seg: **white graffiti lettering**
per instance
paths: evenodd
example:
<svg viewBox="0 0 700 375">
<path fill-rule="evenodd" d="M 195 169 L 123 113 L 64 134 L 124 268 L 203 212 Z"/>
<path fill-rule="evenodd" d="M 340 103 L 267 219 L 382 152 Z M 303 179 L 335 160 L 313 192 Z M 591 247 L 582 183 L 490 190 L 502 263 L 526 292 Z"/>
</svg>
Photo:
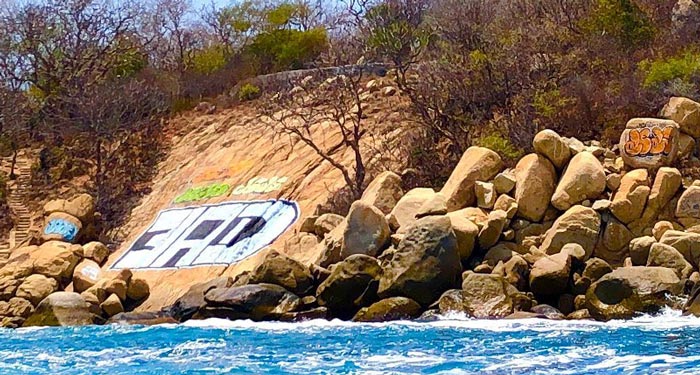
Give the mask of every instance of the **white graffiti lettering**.
<svg viewBox="0 0 700 375">
<path fill-rule="evenodd" d="M 271 243 L 291 226 L 298 219 L 299 209 L 295 202 L 283 200 L 272 200 L 268 201 L 236 202 L 162 210 L 151 227 L 137 239 L 122 257 L 113 265 L 111 269 L 162 269 L 233 264 L 255 253 Z"/>
<path fill-rule="evenodd" d="M 256 177 L 251 179 L 244 185 L 239 185 L 233 190 L 232 195 L 255 194 L 262 194 L 267 193 L 278 190 L 288 181 L 288 177 L 273 177 L 269 179 L 260 177 Z"/>
</svg>

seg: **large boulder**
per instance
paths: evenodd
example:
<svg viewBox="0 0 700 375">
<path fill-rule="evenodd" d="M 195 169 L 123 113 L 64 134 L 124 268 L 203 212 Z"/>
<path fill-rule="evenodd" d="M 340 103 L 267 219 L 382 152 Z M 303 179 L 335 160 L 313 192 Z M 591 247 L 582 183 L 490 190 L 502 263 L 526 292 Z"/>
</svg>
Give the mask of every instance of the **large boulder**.
<svg viewBox="0 0 700 375">
<path fill-rule="evenodd" d="M 341 259 L 347 258 L 348 256 L 356 254 L 363 254 L 373 256 L 377 256 L 384 248 L 388 243 L 391 232 L 387 221 L 384 214 L 377 208 L 361 201 L 356 201 L 352 205 L 346 219 L 347 223 L 343 236 L 343 242 L 341 248 Z"/>
<path fill-rule="evenodd" d="M 596 211 L 591 208 L 578 205 L 569 209 L 556 220 L 551 228 L 546 233 L 540 249 L 547 254 L 552 255 L 560 252 L 563 246 L 570 243 L 576 243 L 582 246 L 586 253 L 586 258 L 590 257 L 594 250 L 597 242 L 601 224 L 601 217 Z"/>
<path fill-rule="evenodd" d="M 314 286 L 314 279 L 310 272 L 309 268 L 295 260 L 283 255 L 273 250 L 268 252 L 262 261 L 249 275 L 249 284 L 267 283 L 279 285 L 296 294 L 302 296 L 311 292 Z"/>
<path fill-rule="evenodd" d="M 700 104 L 690 99 L 682 97 L 672 97 L 662 110 L 662 116 L 675 122 L 678 126 L 681 132 L 685 133 L 695 138 L 700 137 Z M 698 8 L 697 3 L 695 8 Z"/>
<path fill-rule="evenodd" d="M 456 285 L 462 270 L 456 236 L 453 231 L 450 219 L 446 216 L 431 216 L 419 220 L 406 231 L 406 235 L 400 242 L 396 250 L 384 268 L 379 285 L 378 293 L 381 298 L 386 298 L 394 296 L 403 296 L 408 297 L 425 306 L 436 300 L 442 292 Z"/>
<path fill-rule="evenodd" d="M 595 156 L 589 152 L 581 152 L 573 157 L 561 178 L 552 197 L 551 202 L 554 207 L 560 210 L 567 210 L 572 206 L 587 200 L 595 200 L 603 193 L 606 187 L 606 180 L 604 168 Z"/>
<path fill-rule="evenodd" d="M 646 202 L 651 190 L 648 185 L 648 173 L 646 169 L 636 169 L 625 174 L 622 178 L 618 189 L 613 198 L 610 210 L 622 223 L 627 224 L 641 217 L 645 207 Z"/>
<path fill-rule="evenodd" d="M 474 186 L 476 181 L 489 181 L 499 173 L 503 167 L 503 163 L 499 155 L 495 152 L 486 148 L 473 146 L 466 150 L 450 177 L 440 192 L 447 198 L 447 205 L 448 211 L 454 211 L 465 207 L 474 205 L 476 201 Z"/>
<path fill-rule="evenodd" d="M 620 138 L 619 146 L 621 155 L 626 165 L 633 168 L 657 169 L 661 167 L 668 166 L 672 164 L 676 157 L 678 149 L 678 143 L 679 127 L 676 121 L 650 118 L 636 118 L 630 120 L 627 125 Z"/>
<path fill-rule="evenodd" d="M 619 265 L 623 263 L 625 258 L 629 257 L 629 244 L 634 237 L 633 233 L 623 224 L 616 220 L 611 218 L 605 225 L 603 233 L 602 241 L 600 241 L 594 255 L 614 265 Z"/>
<path fill-rule="evenodd" d="M 217 288 L 222 289 L 230 287 L 233 283 L 233 279 L 227 276 L 223 276 L 214 279 L 207 282 L 196 284 L 189 288 L 187 292 L 177 299 L 174 304 L 164 310 L 168 312 L 168 315 L 178 321 L 182 322 L 188 320 L 194 316 L 206 303 L 204 296 L 209 290 Z"/>
<path fill-rule="evenodd" d="M 530 272 L 529 281 L 532 292 L 538 295 L 551 296 L 556 296 L 565 292 L 568 286 L 571 273 L 571 258 L 569 254 L 563 252 L 539 259 L 534 263 Z"/>
<path fill-rule="evenodd" d="M 36 305 L 52 293 L 58 290 L 58 285 L 55 279 L 38 274 L 34 274 L 26 278 L 18 288 L 16 292 L 16 296 L 30 301 L 34 305 Z"/>
<path fill-rule="evenodd" d="M 464 215 L 461 215 L 462 211 L 453 211 L 447 215 L 450 219 L 454 233 L 456 237 L 458 250 L 461 259 L 466 260 L 471 255 L 475 245 L 479 231 L 478 226 Z"/>
<path fill-rule="evenodd" d="M 378 282 L 381 272 L 381 267 L 376 259 L 366 255 L 357 254 L 349 257 L 334 266 L 328 278 L 319 285 L 316 294 L 319 305 L 327 307 L 337 315 L 348 318 L 354 315 L 358 309 L 375 301 Z"/>
<path fill-rule="evenodd" d="M 73 216 L 63 212 L 53 212 L 46 219 L 42 236 L 42 241 L 49 241 L 53 240 L 69 242 L 74 242 L 78 237 L 83 225 L 79 219 Z"/>
<path fill-rule="evenodd" d="M 35 310 L 23 324 L 24 327 L 41 326 L 75 326 L 90 325 L 95 322 L 95 316 L 89 310 L 90 306 L 80 294 L 72 292 L 55 292 L 47 297 L 39 303 Z"/>
<path fill-rule="evenodd" d="M 33 264 L 34 272 L 52 278 L 56 279 L 62 282 L 69 282 L 73 276 L 73 272 L 80 258 L 76 255 L 72 249 L 72 245 L 64 242 L 54 241 L 50 241 L 41 245 L 37 251 L 33 253 Z"/>
<path fill-rule="evenodd" d="M 408 298 L 402 297 L 391 297 L 377 302 L 368 307 L 360 309 L 357 314 L 353 317 L 353 321 L 360 322 L 381 322 L 397 320 L 408 320 L 417 318 L 421 314 L 422 308 L 418 303 Z"/>
<path fill-rule="evenodd" d="M 676 206 L 675 216 L 679 218 L 700 218 L 700 186 L 691 185 L 683 193 L 678 200 L 677 207 Z"/>
<path fill-rule="evenodd" d="M 668 230 L 663 235 L 659 241 L 659 243 L 670 245 L 681 253 L 685 259 L 695 267 L 700 266 L 700 234 L 672 230 Z"/>
<path fill-rule="evenodd" d="M 215 317 L 231 319 L 250 319 L 258 321 L 274 315 L 294 311 L 302 304 L 300 298 L 282 287 L 274 284 L 249 284 L 251 285 L 235 286 L 224 288 L 215 288 L 208 291 L 204 297 L 206 304 L 201 313 L 207 317 Z"/>
<path fill-rule="evenodd" d="M 103 276 L 100 266 L 93 260 L 85 258 L 75 267 L 72 278 L 73 284 L 73 292 L 81 293 L 96 284 Z"/>
<path fill-rule="evenodd" d="M 642 220 L 646 223 L 650 223 L 655 220 L 661 211 L 672 199 L 682 184 L 682 176 L 678 169 L 667 167 L 662 167 L 657 172 L 647 202 L 646 207 L 642 216 Z"/>
<path fill-rule="evenodd" d="M 668 303 L 668 296 L 677 295 L 682 292 L 683 286 L 679 278 L 672 269 L 661 267 L 650 267 L 634 266 L 619 268 L 605 275 L 591 285 L 586 294 L 586 307 L 594 318 L 598 320 L 625 319 L 631 318 L 639 313 L 647 313 L 657 311 Z"/>
<path fill-rule="evenodd" d="M 541 221 L 548 207 L 556 186 L 557 176 L 554 167 L 550 161 L 543 156 L 536 154 L 529 154 L 521 159 L 516 166 L 514 173 L 516 178 L 515 197 L 518 209 L 517 215 L 527 220 L 535 222 Z"/>
<path fill-rule="evenodd" d="M 502 276 L 490 274 L 479 274 L 471 272 L 466 272 L 464 280 L 462 284 L 462 290 L 452 290 L 448 291 L 441 296 L 438 305 L 441 313 L 458 312 L 466 313 L 468 316 L 479 319 L 500 318 L 507 316 L 513 313 L 514 309 L 513 301 L 509 294 L 509 288 L 513 288 Z"/>
<path fill-rule="evenodd" d="M 642 237 L 635 238 L 629 242 L 629 252 L 631 259 L 633 265 L 638 266 L 642 266 L 646 265 L 652 245 L 656 243 L 656 238 L 649 236 L 644 236 Z"/>
<path fill-rule="evenodd" d="M 500 210 L 496 210 L 489 213 L 486 221 L 480 231 L 478 237 L 478 242 L 481 249 L 488 249 L 496 244 L 500 238 L 503 231 L 508 221 L 507 214 L 505 211 Z"/>
<path fill-rule="evenodd" d="M 390 224 L 394 230 L 407 227 L 414 223 L 416 219 L 415 217 L 419 210 L 423 205 L 426 202 L 433 198 L 436 193 L 432 188 L 417 188 L 409 191 L 399 200 L 389 215 L 390 220 Z"/>
<path fill-rule="evenodd" d="M 683 256 L 683 255 L 674 248 L 672 246 L 660 243 L 654 243 L 651 247 L 646 266 L 656 266 L 669 268 L 673 270 L 679 278 L 688 278 L 693 271 L 693 267 Z"/>
<path fill-rule="evenodd" d="M 539 154 L 543 155 L 552 162 L 557 169 L 562 169 L 567 163 L 571 157 L 571 150 L 567 142 L 558 134 L 552 130 L 546 129 L 536 134 L 533 140 L 533 146 L 535 151 Z"/>
<path fill-rule="evenodd" d="M 368 186 L 365 190 L 361 198 L 362 201 L 371 205 L 377 208 L 384 214 L 389 214 L 393 209 L 404 194 L 401 186 L 402 184 L 401 177 L 393 172 L 386 171 L 379 174 Z"/>
</svg>

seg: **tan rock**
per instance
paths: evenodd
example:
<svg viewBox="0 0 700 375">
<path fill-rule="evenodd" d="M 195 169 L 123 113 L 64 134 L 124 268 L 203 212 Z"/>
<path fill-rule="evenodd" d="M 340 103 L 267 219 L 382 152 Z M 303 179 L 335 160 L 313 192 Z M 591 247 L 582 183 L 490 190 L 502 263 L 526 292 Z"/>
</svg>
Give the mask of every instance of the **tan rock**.
<svg viewBox="0 0 700 375">
<path fill-rule="evenodd" d="M 23 324 L 24 327 L 38 326 L 70 326 L 89 325 L 94 323 L 94 316 L 89 312 L 90 305 L 82 298 L 80 294 L 67 292 L 57 292 L 50 295 L 41 302 L 30 317 Z"/>
<path fill-rule="evenodd" d="M 368 186 L 363 193 L 361 200 L 376 207 L 385 214 L 389 214 L 404 194 L 401 186 L 402 184 L 401 177 L 395 173 L 388 171 L 380 173 Z"/>
<path fill-rule="evenodd" d="M 58 289 L 58 283 L 53 279 L 38 274 L 34 274 L 26 278 L 18 288 L 16 293 L 16 297 L 25 299 L 29 301 L 34 305 L 36 305 L 49 295 Z"/>
<path fill-rule="evenodd" d="M 499 155 L 495 151 L 480 147 L 470 147 L 463 155 L 460 161 L 441 191 L 441 192 L 447 199 L 447 205 L 448 211 L 455 211 L 474 204 L 476 200 L 474 192 L 474 185 L 476 181 L 489 181 L 499 173 L 503 167 L 503 163 Z"/>
<path fill-rule="evenodd" d="M 84 257 L 93 260 L 100 265 L 103 264 L 109 255 L 109 250 L 103 243 L 93 241 L 86 244 L 82 246 L 83 250 Z"/>
<path fill-rule="evenodd" d="M 460 211 L 454 211 L 447 215 L 450 219 L 452 224 L 452 228 L 455 234 L 457 241 L 457 246 L 460 257 L 460 259 L 465 260 L 471 255 L 478 236 L 479 230 L 478 226 L 465 217 L 459 214 Z"/>
<path fill-rule="evenodd" d="M 558 295 L 564 292 L 568 286 L 571 269 L 571 257 L 565 253 L 560 253 L 542 258 L 535 262 L 530 273 L 529 281 L 532 292 L 538 295 L 544 295 L 551 296 Z"/>
<path fill-rule="evenodd" d="M 336 214 L 328 213 L 319 216 L 314 222 L 313 227 L 313 233 L 322 238 L 342 223 L 345 217 Z"/>
<path fill-rule="evenodd" d="M 678 155 L 678 159 L 684 159 L 693 156 L 695 151 L 696 146 L 696 142 L 694 138 L 684 133 L 680 133 L 679 138 Z"/>
<path fill-rule="evenodd" d="M 679 97 L 672 97 L 662 111 L 662 116 L 674 121 L 679 125 L 680 131 L 696 138 L 700 136 L 700 104 L 687 98 Z"/>
<path fill-rule="evenodd" d="M 362 201 L 356 201 L 351 207 L 347 217 L 347 224 L 343 236 L 343 242 L 341 248 L 341 259 L 344 259 L 351 255 L 360 254 L 375 256 L 387 245 L 391 234 L 388 223 L 383 213 L 377 208 Z"/>
<path fill-rule="evenodd" d="M 476 224 L 480 228 L 482 228 L 488 220 L 488 212 L 483 209 L 475 207 L 469 207 L 464 209 L 448 213 L 448 216 L 452 217 L 453 215 L 457 215 L 465 218 L 471 221 Z"/>
<path fill-rule="evenodd" d="M 643 216 L 642 220 L 647 223 L 654 221 L 662 210 L 671 200 L 676 194 L 682 183 L 682 177 L 680 171 L 674 168 L 663 167 L 658 170 L 651 189 Z"/>
<path fill-rule="evenodd" d="M 689 186 L 683 193 L 680 197 L 678 201 L 675 213 L 675 216 L 679 218 L 700 218 L 700 186 Z"/>
<path fill-rule="evenodd" d="M 56 212 L 51 214 L 46 218 L 44 228 L 42 232 L 42 241 L 50 241 L 55 240 L 59 241 L 74 242 L 78 237 L 79 233 L 83 226 L 80 220 L 73 216 L 62 212 Z"/>
<path fill-rule="evenodd" d="M 518 207 L 518 211 L 517 215 L 530 221 L 539 222 L 543 217 L 548 207 L 556 186 L 557 176 L 553 164 L 546 158 L 537 154 L 529 154 L 521 159 L 516 166 L 515 171 L 516 180 L 515 197 Z"/>
<path fill-rule="evenodd" d="M 700 234 L 683 232 L 674 230 L 670 230 L 665 232 L 659 241 L 659 243 L 670 245 L 680 252 L 689 263 L 696 267 L 700 264 Z"/>
<path fill-rule="evenodd" d="M 651 247 L 656 241 L 654 237 L 649 236 L 645 236 L 636 238 L 630 241 L 629 248 L 630 257 L 634 266 L 642 266 L 646 265 Z"/>
<path fill-rule="evenodd" d="M 630 230 L 623 224 L 618 221 L 613 219 L 608 222 L 603 233 L 602 243 L 600 245 L 595 251 L 595 256 L 604 260 L 613 265 L 618 265 L 622 263 L 625 258 L 629 255 L 628 246 L 630 242 L 634 237 Z"/>
<path fill-rule="evenodd" d="M 96 284 L 103 276 L 100 266 L 94 261 L 90 259 L 83 259 L 75 268 L 72 279 L 73 283 L 73 292 L 81 293 Z"/>
<path fill-rule="evenodd" d="M 146 299 L 150 294 L 150 288 L 147 282 L 143 279 L 133 278 L 128 285 L 127 292 L 127 298 L 134 301 L 140 301 Z"/>
<path fill-rule="evenodd" d="M 70 244 L 64 242 L 54 241 L 50 241 L 41 245 L 38 251 L 34 255 L 33 266 L 34 272 L 57 280 L 66 281 L 72 278 L 74 269 L 79 259 L 72 250 Z"/>
<path fill-rule="evenodd" d="M 495 189 L 498 194 L 507 194 L 511 192 L 515 187 L 516 181 L 515 177 L 510 171 L 505 171 L 500 173 L 495 177 L 493 181 Z"/>
<path fill-rule="evenodd" d="M 612 173 L 606 176 L 606 187 L 611 191 L 616 191 L 620 186 L 622 176 L 618 173 Z"/>
<path fill-rule="evenodd" d="M 108 316 L 110 317 L 120 313 L 124 312 L 124 308 L 120 300 L 117 295 L 111 294 L 100 306 L 101 310 Z"/>
<path fill-rule="evenodd" d="M 481 230 L 478 237 L 478 242 L 481 249 L 488 249 L 497 243 L 506 224 L 507 220 L 507 215 L 505 211 L 497 210 L 489 213 L 487 221 Z"/>
<path fill-rule="evenodd" d="M 669 230 L 674 230 L 674 227 L 672 223 L 668 221 L 658 221 L 654 226 L 652 231 L 654 238 L 658 241 L 659 241 L 665 232 Z"/>
<path fill-rule="evenodd" d="M 121 301 L 125 301 L 127 293 L 127 284 L 124 280 L 116 279 L 111 279 L 113 280 L 108 280 L 102 285 L 104 289 L 107 294 L 114 294 L 118 296 Z"/>
<path fill-rule="evenodd" d="M 418 210 L 415 216 L 417 220 L 418 219 L 428 216 L 441 216 L 447 214 L 447 205 L 446 198 L 442 194 L 438 193 L 432 196 L 431 198 L 424 202 Z"/>
<path fill-rule="evenodd" d="M 569 145 L 554 131 L 548 129 L 540 132 L 533 138 L 533 147 L 537 153 L 548 158 L 557 169 L 562 169 L 568 162 L 571 157 L 571 151 Z"/>
<path fill-rule="evenodd" d="M 390 213 L 390 222 L 392 222 L 392 229 L 396 230 L 401 227 L 408 227 L 416 221 L 415 215 L 424 203 L 432 198 L 436 194 L 434 190 L 430 188 L 417 188 L 409 191 L 400 199 Z M 395 224 L 397 228 L 393 228 Z"/>
<path fill-rule="evenodd" d="M 602 165 L 595 156 L 588 152 L 581 152 L 574 156 L 562 176 L 551 199 L 552 205 L 559 210 L 567 210 L 572 206 L 582 202 L 588 199 L 595 200 L 604 192 L 606 185 L 605 173 Z"/>
<path fill-rule="evenodd" d="M 659 266 L 673 269 L 677 276 L 682 279 L 687 278 L 693 273 L 693 267 L 683 256 L 683 255 L 674 248 L 672 246 L 660 243 L 652 244 L 646 266 Z"/>
<path fill-rule="evenodd" d="M 648 173 L 646 169 L 636 169 L 625 174 L 621 180 L 620 186 L 613 198 L 610 210 L 621 222 L 627 224 L 641 217 L 645 207 L 646 202 L 651 190 L 648 185 Z"/>
<path fill-rule="evenodd" d="M 571 243 L 576 243 L 582 246 L 586 252 L 586 258 L 590 257 L 594 250 L 597 242 L 601 224 L 601 219 L 599 214 L 593 209 L 582 206 L 574 206 L 561 215 L 554 223 L 552 228 L 547 231 L 540 250 L 550 255 L 558 253 L 564 245 Z"/>
<path fill-rule="evenodd" d="M 493 208 L 495 210 L 502 210 L 506 212 L 508 219 L 513 219 L 518 211 L 518 205 L 515 199 L 505 194 L 501 194 L 496 201 Z"/>
<path fill-rule="evenodd" d="M 481 208 L 488 209 L 493 209 L 497 197 L 494 185 L 493 183 L 484 182 L 480 181 L 475 181 L 475 192 L 477 199 L 477 206 Z"/>
<path fill-rule="evenodd" d="M 671 165 L 677 156 L 678 148 L 678 144 L 679 128 L 677 123 L 671 120 L 667 120 L 650 118 L 636 118 L 630 120 L 627 125 L 621 136 L 619 146 L 621 155 L 626 164 L 632 168 L 638 168 L 657 169 L 662 167 Z"/>
</svg>

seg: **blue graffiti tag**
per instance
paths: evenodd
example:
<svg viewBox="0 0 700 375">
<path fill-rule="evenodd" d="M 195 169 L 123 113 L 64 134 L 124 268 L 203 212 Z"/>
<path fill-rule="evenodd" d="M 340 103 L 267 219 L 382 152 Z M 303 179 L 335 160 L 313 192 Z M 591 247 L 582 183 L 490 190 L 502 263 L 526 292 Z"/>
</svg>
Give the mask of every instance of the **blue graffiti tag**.
<svg viewBox="0 0 700 375">
<path fill-rule="evenodd" d="M 45 235 L 57 234 L 63 237 L 64 240 L 70 241 L 74 240 L 78 233 L 78 228 L 73 224 L 66 220 L 62 219 L 51 219 L 46 226 L 44 232 Z"/>
</svg>

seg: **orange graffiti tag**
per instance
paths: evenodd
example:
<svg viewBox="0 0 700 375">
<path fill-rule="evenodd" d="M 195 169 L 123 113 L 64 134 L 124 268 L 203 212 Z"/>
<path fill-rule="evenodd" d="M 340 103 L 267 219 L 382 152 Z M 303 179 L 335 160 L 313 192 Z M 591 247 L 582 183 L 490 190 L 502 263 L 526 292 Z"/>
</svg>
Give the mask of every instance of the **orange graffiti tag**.
<svg viewBox="0 0 700 375">
<path fill-rule="evenodd" d="M 628 139 L 624 146 L 626 153 L 631 156 L 645 156 L 649 155 L 653 156 L 661 154 L 668 155 L 671 151 L 672 145 L 671 141 L 672 137 L 673 127 L 668 126 L 663 128 L 658 127 L 635 129 L 630 130 L 628 134 Z"/>
</svg>

